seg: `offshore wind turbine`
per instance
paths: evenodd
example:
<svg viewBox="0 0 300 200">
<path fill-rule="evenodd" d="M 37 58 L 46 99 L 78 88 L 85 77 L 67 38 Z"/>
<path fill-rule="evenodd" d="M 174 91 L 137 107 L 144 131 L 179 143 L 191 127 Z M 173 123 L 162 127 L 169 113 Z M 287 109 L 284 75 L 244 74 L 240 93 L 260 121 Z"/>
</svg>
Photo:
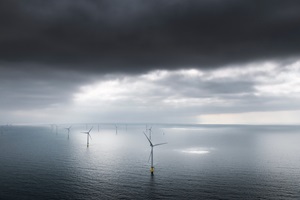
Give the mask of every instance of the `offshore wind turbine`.
<svg viewBox="0 0 300 200">
<path fill-rule="evenodd" d="M 67 128 L 65 128 L 68 132 L 68 138 L 69 140 L 69 136 L 70 130 L 72 126 L 71 126 Z"/>
<path fill-rule="evenodd" d="M 153 176 L 154 171 L 153 158 L 153 148 L 156 146 L 167 144 L 168 143 L 163 143 L 153 144 L 146 134 L 145 135 L 145 131 L 144 134 L 149 142 L 150 144 L 151 150 L 148 161 L 148 163 L 151 158 L 151 166 L 150 171 Z"/>
<path fill-rule="evenodd" d="M 117 125 L 115 125 L 116 131 L 116 136 L 118 132 L 118 129 Z"/>
<path fill-rule="evenodd" d="M 87 147 L 89 147 L 89 138 L 91 138 L 92 139 L 90 134 L 90 130 L 91 131 L 93 127 L 91 127 L 89 131 L 85 132 L 81 132 L 87 134 Z"/>
<path fill-rule="evenodd" d="M 51 132 L 53 132 L 54 126 L 54 124 L 49 124 L 51 129 Z"/>
</svg>

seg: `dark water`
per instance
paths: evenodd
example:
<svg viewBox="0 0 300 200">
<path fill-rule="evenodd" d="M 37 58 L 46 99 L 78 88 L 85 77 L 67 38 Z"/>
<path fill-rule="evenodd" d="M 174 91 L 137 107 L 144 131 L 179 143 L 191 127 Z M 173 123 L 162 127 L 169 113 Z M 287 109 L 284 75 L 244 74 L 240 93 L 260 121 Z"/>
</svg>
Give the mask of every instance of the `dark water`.
<svg viewBox="0 0 300 200">
<path fill-rule="evenodd" d="M 154 126 L 152 137 L 154 143 L 167 142 L 169 144 L 155 147 L 154 152 L 155 176 L 150 175 L 148 159 L 150 151 L 148 142 L 142 132 L 145 126 L 127 126 L 127 132 L 125 126 L 119 126 L 118 135 L 115 134 L 114 125 L 101 125 L 99 133 L 96 124 L 91 133 L 90 147 L 86 148 L 86 136 L 79 131 L 85 131 L 85 126 L 75 125 L 72 129 L 68 140 L 67 131 L 62 128 L 68 125 L 58 128 L 58 134 L 48 126 L 42 127 L 14 126 L 5 128 L 0 137 L 0 199 L 7 199 L 286 199 L 300 199 L 300 126 Z"/>
</svg>

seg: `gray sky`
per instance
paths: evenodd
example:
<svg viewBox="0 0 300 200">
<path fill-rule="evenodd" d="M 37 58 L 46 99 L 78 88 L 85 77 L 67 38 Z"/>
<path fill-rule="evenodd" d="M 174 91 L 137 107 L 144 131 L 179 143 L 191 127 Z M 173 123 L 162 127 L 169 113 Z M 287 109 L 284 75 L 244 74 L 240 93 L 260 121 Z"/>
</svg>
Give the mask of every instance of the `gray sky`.
<svg viewBox="0 0 300 200">
<path fill-rule="evenodd" d="M 54 0 L 50 1 L 30 0 L 25 2 L 14 0 L 1 0 L 0 8 L 0 124 L 13 123 L 59 123 L 82 122 L 117 122 L 208 123 L 300 123 L 300 86 L 300 2 L 288 0 L 257 1 L 239 0 L 174 0 L 170 1 L 158 0 L 147 1 L 137 0 Z"/>
</svg>

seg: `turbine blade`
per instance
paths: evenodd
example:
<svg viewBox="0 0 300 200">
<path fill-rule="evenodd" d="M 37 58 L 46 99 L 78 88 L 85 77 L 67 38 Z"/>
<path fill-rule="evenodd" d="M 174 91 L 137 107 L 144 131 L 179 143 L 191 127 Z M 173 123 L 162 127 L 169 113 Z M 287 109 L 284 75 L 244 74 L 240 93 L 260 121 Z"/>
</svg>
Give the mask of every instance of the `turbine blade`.
<svg viewBox="0 0 300 200">
<path fill-rule="evenodd" d="M 145 133 L 146 132 L 143 132 L 149 142 L 152 147 L 153 145 L 151 141 Z"/>
<path fill-rule="evenodd" d="M 88 132 L 89 133 L 93 128 L 92 126 Z"/>
<path fill-rule="evenodd" d="M 168 143 L 161 143 L 153 145 L 153 147 L 156 146 L 167 144 Z"/>
<path fill-rule="evenodd" d="M 92 138 L 90 134 L 88 134 L 90 138 L 91 140 Z"/>
</svg>

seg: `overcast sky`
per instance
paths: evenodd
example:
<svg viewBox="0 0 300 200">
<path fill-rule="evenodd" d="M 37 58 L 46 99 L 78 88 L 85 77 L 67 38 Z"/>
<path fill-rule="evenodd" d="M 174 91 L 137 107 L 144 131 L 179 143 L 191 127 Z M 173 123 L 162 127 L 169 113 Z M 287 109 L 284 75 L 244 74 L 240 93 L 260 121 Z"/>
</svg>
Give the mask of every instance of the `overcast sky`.
<svg viewBox="0 0 300 200">
<path fill-rule="evenodd" d="M 57 0 L 46 1 L 36 0 L 20 1 L 16 0 L 0 0 L 0 124 L 13 123 L 74 123 L 78 122 L 149 123 L 228 123 L 257 124 L 300 124 L 300 1 L 294 0 L 153 0 Z"/>
</svg>

